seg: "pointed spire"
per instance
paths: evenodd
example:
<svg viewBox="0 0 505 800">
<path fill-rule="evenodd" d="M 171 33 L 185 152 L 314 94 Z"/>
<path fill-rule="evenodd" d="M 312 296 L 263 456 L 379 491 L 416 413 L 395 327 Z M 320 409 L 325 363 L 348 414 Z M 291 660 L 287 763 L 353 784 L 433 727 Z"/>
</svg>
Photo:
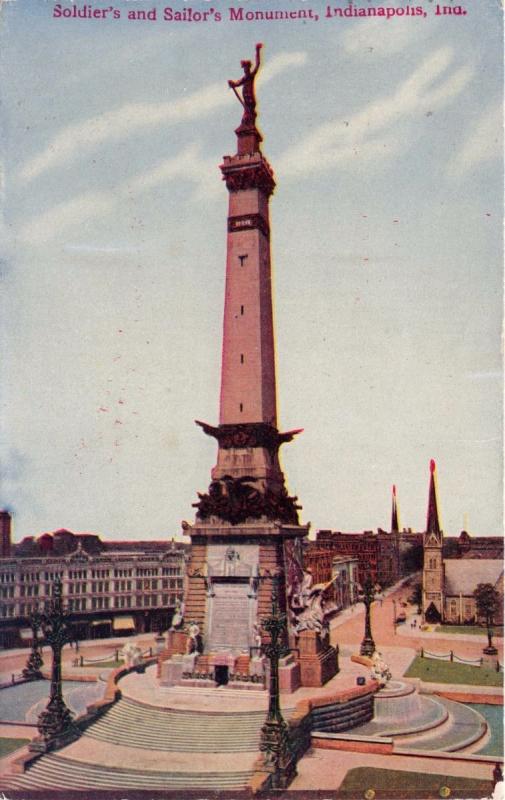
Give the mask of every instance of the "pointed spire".
<svg viewBox="0 0 505 800">
<path fill-rule="evenodd" d="M 430 465 L 430 480 L 428 504 L 427 518 L 426 532 L 440 533 L 441 531 L 439 517 L 437 493 L 436 466 L 435 461 L 431 458 Z"/>
<path fill-rule="evenodd" d="M 392 490 L 392 503 L 391 526 L 391 532 L 399 532 L 399 515 L 397 502 L 396 491 L 396 487 L 397 486 L 393 485 Z"/>
</svg>

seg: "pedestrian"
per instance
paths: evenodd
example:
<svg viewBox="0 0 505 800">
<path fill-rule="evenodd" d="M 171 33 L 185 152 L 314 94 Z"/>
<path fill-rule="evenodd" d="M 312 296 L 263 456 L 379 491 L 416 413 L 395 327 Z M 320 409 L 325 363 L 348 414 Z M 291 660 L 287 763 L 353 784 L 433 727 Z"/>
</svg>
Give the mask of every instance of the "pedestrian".
<svg viewBox="0 0 505 800">
<path fill-rule="evenodd" d="M 496 763 L 494 768 L 493 771 L 493 788 L 495 787 L 497 783 L 503 781 L 503 773 L 501 767 L 499 763 Z"/>
</svg>

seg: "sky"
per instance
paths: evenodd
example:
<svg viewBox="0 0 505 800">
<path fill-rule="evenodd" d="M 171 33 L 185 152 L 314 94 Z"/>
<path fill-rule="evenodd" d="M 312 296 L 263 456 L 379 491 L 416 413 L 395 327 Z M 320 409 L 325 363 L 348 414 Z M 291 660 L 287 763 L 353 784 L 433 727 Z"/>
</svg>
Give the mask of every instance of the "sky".
<svg viewBox="0 0 505 800">
<path fill-rule="evenodd" d="M 447 534 L 502 535 L 502 470 L 502 40 L 500 7 L 494 0 L 467 0 L 466 15 L 435 16 L 435 2 L 420 3 L 426 15 L 385 18 L 327 18 L 322 0 L 193 0 L 118 0 L 114 3 L 60 3 L 59 9 L 112 9 L 105 20 L 57 16 L 51 0 L 10 0 L 1 7 L 2 134 L 3 184 L 2 194 L 1 425 L 1 501 L 13 514 L 15 540 L 60 528 L 95 532 L 111 540 L 181 536 L 181 519 L 193 520 L 197 491 L 207 490 L 217 445 L 194 425 L 195 418 L 217 424 L 225 263 L 227 193 L 218 168 L 224 154 L 233 154 L 241 109 L 226 82 L 241 76 L 240 59 L 253 58 L 255 42 L 264 42 L 257 92 L 263 151 L 274 169 L 278 188 L 270 201 L 280 429 L 304 428 L 304 432 L 281 450 L 288 487 L 304 507 L 300 519 L 313 527 L 349 531 L 390 527 L 391 487 L 396 483 L 402 525 L 419 531 L 425 527 L 430 458 L 437 461 L 441 521 Z M 312 9 L 318 20 L 231 22 L 230 6 L 248 11 Z M 164 20 L 164 9 L 221 12 L 222 21 L 180 22 Z M 127 20 L 128 11 L 155 9 L 156 20 Z M 393 0 L 386 5 L 397 10 L 410 4 Z M 331 9 L 346 8 L 344 0 L 332 0 Z M 354 8 L 380 5 L 375 1 L 355 3 Z"/>
</svg>

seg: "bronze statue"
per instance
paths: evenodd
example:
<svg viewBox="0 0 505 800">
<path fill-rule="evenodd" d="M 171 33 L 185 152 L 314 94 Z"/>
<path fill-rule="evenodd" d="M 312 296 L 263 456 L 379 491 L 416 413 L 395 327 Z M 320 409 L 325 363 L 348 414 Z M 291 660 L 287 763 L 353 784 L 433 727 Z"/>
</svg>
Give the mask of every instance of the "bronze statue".
<svg viewBox="0 0 505 800">
<path fill-rule="evenodd" d="M 248 60 L 241 61 L 241 65 L 243 69 L 244 73 L 243 77 L 236 81 L 230 80 L 228 82 L 229 87 L 232 88 L 237 98 L 243 107 L 244 111 L 241 123 L 243 126 L 254 127 L 256 116 L 256 100 L 254 90 L 254 80 L 260 65 L 260 51 L 263 45 L 259 42 L 256 46 L 256 62 L 253 70 L 252 68 L 252 62 Z M 238 87 L 242 87 L 242 97 L 237 91 Z"/>
</svg>

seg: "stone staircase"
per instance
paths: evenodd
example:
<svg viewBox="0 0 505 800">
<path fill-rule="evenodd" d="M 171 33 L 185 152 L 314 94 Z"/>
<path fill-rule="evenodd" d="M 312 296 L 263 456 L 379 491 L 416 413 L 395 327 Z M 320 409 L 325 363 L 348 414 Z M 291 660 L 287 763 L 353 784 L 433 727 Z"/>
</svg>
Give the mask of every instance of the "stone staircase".
<svg viewBox="0 0 505 800">
<path fill-rule="evenodd" d="M 30 789 L 45 792 L 49 789 L 70 789 L 74 790 L 105 789 L 158 789 L 162 790 L 177 789 L 203 789 L 236 790 L 245 788 L 253 771 L 206 772 L 146 771 L 91 764 L 66 758 L 61 755 L 47 754 L 37 761 L 31 769 L 22 776 L 14 777 L 2 782 L 1 790 L 17 790 Z"/>
<path fill-rule="evenodd" d="M 203 752 L 212 753 L 257 751 L 261 728 L 265 720 L 266 711 L 257 711 L 234 713 L 222 713 L 196 712 L 148 707 L 128 698 L 120 700 L 86 731 L 83 738 L 88 737 L 115 744 L 155 750 L 175 752 Z"/>
<path fill-rule="evenodd" d="M 266 715 L 266 711 L 226 712 L 194 711 L 157 708 L 123 697 L 85 731 L 79 740 L 57 752 L 43 755 L 22 775 L 3 776 L 0 791 L 30 789 L 44 791 L 50 788 L 101 789 L 173 789 L 232 790 L 245 789 L 251 777 L 258 750 L 260 733 Z"/>
</svg>

